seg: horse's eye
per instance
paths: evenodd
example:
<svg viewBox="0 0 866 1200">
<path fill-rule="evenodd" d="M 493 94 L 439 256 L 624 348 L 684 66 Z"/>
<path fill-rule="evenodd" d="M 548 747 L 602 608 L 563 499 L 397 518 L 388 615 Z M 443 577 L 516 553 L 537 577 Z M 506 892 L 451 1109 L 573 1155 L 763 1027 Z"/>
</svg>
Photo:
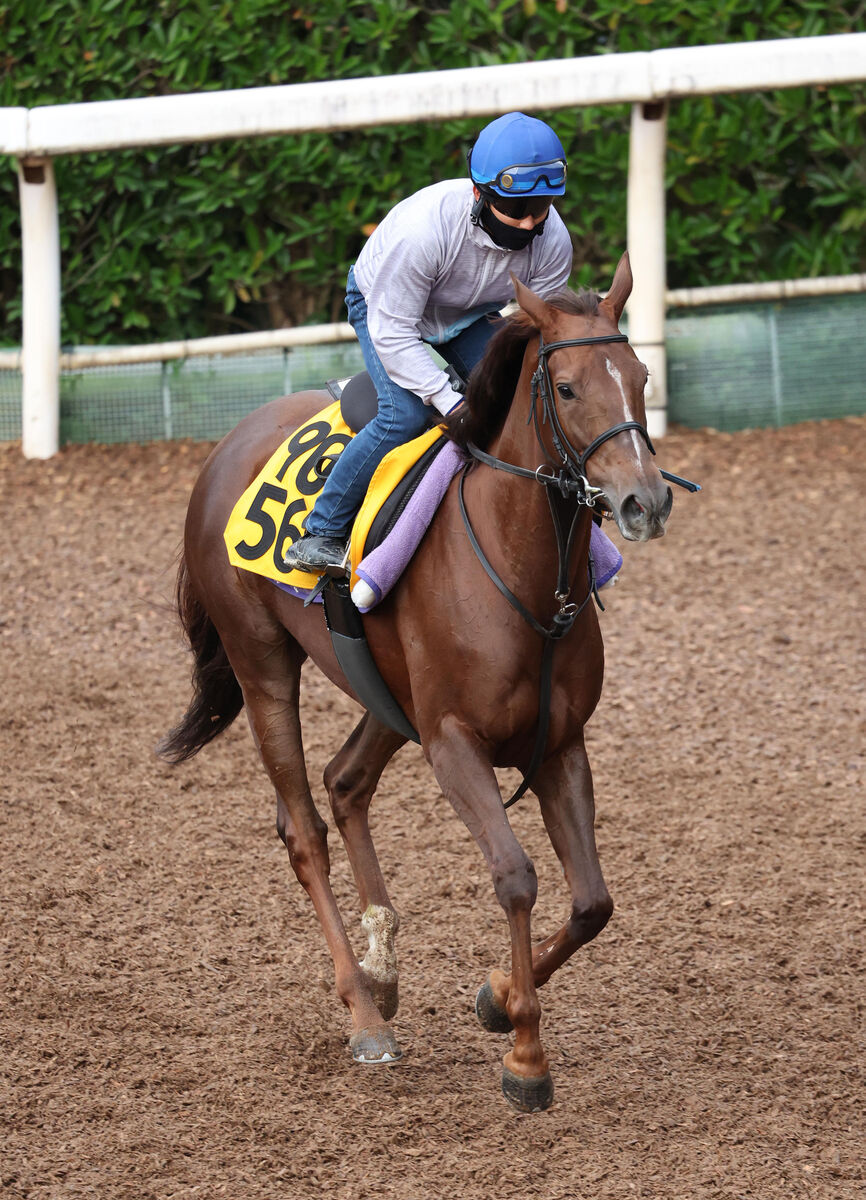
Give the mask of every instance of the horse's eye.
<svg viewBox="0 0 866 1200">
<path fill-rule="evenodd" d="M 569 400 L 576 398 L 573 389 L 567 384 L 557 384 L 557 390 L 559 395 L 562 399 Z"/>
</svg>

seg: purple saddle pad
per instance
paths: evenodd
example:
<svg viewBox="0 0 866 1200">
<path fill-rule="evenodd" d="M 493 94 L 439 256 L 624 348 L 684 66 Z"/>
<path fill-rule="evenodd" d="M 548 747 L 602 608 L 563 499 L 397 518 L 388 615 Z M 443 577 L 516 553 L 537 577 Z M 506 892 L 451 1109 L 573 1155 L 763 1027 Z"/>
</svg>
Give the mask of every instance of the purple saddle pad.
<svg viewBox="0 0 866 1200">
<path fill-rule="evenodd" d="M 466 461 L 455 445 L 449 441 L 436 457 L 387 537 L 357 565 L 355 574 L 370 590 L 353 588 L 353 598 L 361 612 L 368 612 L 384 599 L 405 569 L 428 527 L 453 477 Z M 597 588 L 603 588 L 621 569 L 623 560 L 615 545 L 599 527 L 593 523 L 590 547 L 594 562 Z"/>
</svg>

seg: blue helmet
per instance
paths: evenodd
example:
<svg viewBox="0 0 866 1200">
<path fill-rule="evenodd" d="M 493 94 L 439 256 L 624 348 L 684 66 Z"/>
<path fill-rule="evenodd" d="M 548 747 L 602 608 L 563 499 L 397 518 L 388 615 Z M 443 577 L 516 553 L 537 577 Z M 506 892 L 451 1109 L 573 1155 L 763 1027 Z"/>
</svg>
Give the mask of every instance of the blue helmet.
<svg viewBox="0 0 866 1200">
<path fill-rule="evenodd" d="M 482 192 L 503 197 L 533 196 L 560 196 L 564 194 L 567 170 L 565 152 L 559 139 L 552 129 L 542 121 L 519 112 L 512 112 L 497 118 L 481 131 L 468 156 L 470 176 Z"/>
</svg>

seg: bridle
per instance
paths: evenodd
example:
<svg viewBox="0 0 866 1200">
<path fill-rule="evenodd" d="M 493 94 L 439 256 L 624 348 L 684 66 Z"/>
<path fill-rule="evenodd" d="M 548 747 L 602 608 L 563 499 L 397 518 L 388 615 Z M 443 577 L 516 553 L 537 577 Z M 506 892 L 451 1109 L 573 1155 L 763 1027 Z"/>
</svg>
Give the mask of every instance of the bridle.
<svg viewBox="0 0 866 1200">
<path fill-rule="evenodd" d="M 597 436 L 581 453 L 572 445 L 560 421 L 550 378 L 548 358 L 554 350 L 576 346 L 629 341 L 624 333 L 576 339 L 567 339 L 546 343 L 539 337 L 538 364 L 531 380 L 531 407 L 527 423 L 534 422 L 537 440 L 555 474 L 544 474 L 543 464 L 533 471 L 497 459 L 470 443 L 468 449 L 472 457 L 496 469 L 536 480 L 548 487 L 556 487 L 564 497 L 573 496 L 579 506 L 594 507 L 597 500 L 603 496 L 603 489 L 591 486 L 586 476 L 586 465 L 590 457 L 607 441 L 622 432 L 634 430 L 640 434 L 651 453 L 655 456 L 655 450 L 646 427 L 635 421 L 620 422 Z M 559 464 L 554 464 L 545 451 L 537 412 L 539 397 L 542 405 L 541 423 L 549 425 L 554 448 L 560 459 Z"/>
<path fill-rule="evenodd" d="M 512 607 L 545 640 L 541 668 L 539 714 L 535 746 L 521 785 L 503 807 L 508 808 L 524 795 L 543 757 L 549 728 L 553 651 L 557 642 L 565 637 L 593 597 L 602 611 L 604 607 L 599 599 L 593 560 L 589 554 L 589 584 L 587 594 L 580 603 L 571 602 L 568 569 L 574 538 L 582 509 L 592 510 L 603 496 L 603 489 L 592 486 L 586 477 L 586 464 L 593 453 L 618 434 L 633 430 L 640 434 L 653 456 L 655 451 L 647 429 L 637 421 L 625 421 L 612 426 L 599 435 L 581 452 L 572 445 L 560 422 L 547 360 L 553 351 L 569 347 L 628 341 L 626 334 L 618 333 L 545 343 L 539 334 L 538 364 L 531 380 L 531 406 L 527 423 L 533 421 L 537 440 L 553 472 L 546 473 L 543 464 L 532 470 L 496 458 L 470 442 L 466 447 L 471 457 L 461 473 L 458 488 L 460 510 L 470 543 L 484 570 Z M 464 481 L 476 462 L 513 475 L 534 480 L 545 487 L 556 537 L 558 556 L 557 581 L 554 596 L 560 606 L 549 627 L 542 625 L 510 590 L 487 559 L 475 535 L 465 506 Z M 575 503 L 570 525 L 566 533 L 552 495 L 554 489 Z M 548 424 L 554 449 L 561 461 L 555 464 L 546 452 L 540 424 Z M 661 470 L 662 477 L 692 491 L 698 491 L 700 486 Z M 537 412 L 541 400 L 541 419 Z"/>
<path fill-rule="evenodd" d="M 549 424 L 554 448 L 560 457 L 559 472 L 578 485 L 577 491 L 578 503 L 593 507 L 595 499 L 602 495 L 602 489 L 592 488 L 586 477 L 586 465 L 590 457 L 607 441 L 622 432 L 636 430 L 643 438 L 651 454 L 656 454 L 647 429 L 637 421 L 620 422 L 606 430 L 592 441 L 582 452 L 577 451 L 570 441 L 559 419 L 549 367 L 549 355 L 555 350 L 569 347 L 629 341 L 623 333 L 584 338 L 562 340 L 546 344 L 539 335 L 538 365 L 532 377 L 530 419 L 534 422 L 538 443 L 543 447 L 538 416 L 538 398 L 542 404 L 542 423 Z"/>
</svg>

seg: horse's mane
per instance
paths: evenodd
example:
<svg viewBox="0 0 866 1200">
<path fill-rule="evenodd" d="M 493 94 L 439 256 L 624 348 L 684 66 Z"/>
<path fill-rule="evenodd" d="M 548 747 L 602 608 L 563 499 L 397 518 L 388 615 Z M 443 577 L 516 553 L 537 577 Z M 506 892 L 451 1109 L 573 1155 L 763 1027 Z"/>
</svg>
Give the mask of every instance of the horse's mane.
<svg viewBox="0 0 866 1200">
<path fill-rule="evenodd" d="M 484 449 L 498 432 L 502 425 L 512 402 L 522 367 L 526 346 L 537 330 L 526 313 L 518 312 L 502 320 L 500 326 L 489 342 L 483 357 L 471 374 L 465 398 L 465 402 L 457 414 L 445 422 L 448 434 L 457 445 L 465 450 L 469 441 Z M 546 299 L 551 306 L 567 313 L 588 316 L 598 315 L 600 296 L 594 292 L 583 290 L 576 292 L 566 288 Z"/>
</svg>

